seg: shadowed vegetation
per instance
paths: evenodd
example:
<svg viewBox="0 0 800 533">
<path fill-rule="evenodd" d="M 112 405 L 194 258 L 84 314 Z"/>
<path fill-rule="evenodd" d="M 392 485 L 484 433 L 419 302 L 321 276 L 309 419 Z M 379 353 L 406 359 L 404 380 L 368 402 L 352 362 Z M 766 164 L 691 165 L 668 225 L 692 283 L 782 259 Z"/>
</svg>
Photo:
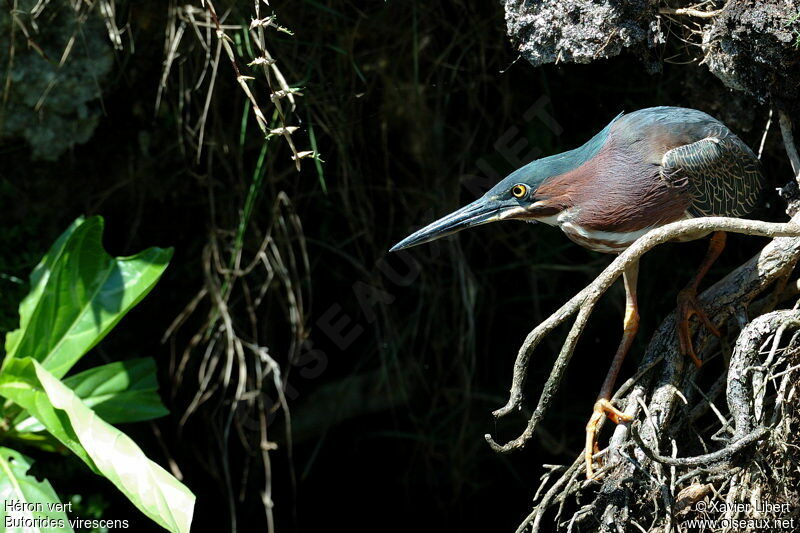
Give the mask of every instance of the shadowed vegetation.
<svg viewBox="0 0 800 533">
<path fill-rule="evenodd" d="M 155 356 L 168 418 L 130 428 L 150 457 L 173 470 L 199 497 L 195 521 L 213 529 L 250 528 L 311 531 L 339 524 L 351 531 L 407 531 L 428 514 L 424 529 L 509 531 L 520 524 L 545 464 L 570 462 L 583 445 L 583 429 L 620 332 L 622 286 L 603 298 L 580 342 L 566 384 L 531 445 L 524 452 L 502 457 L 488 449 L 483 434 L 515 437 L 529 413 L 495 425 L 489 413 L 504 404 L 514 354 L 529 330 L 592 280 L 611 258 L 579 248 L 552 227 L 514 223 L 483 227 L 400 257 L 386 255 L 389 247 L 417 227 L 473 199 L 482 188 L 528 160 L 578 146 L 620 112 L 661 104 L 694 107 L 718 116 L 757 151 L 768 109 L 734 97 L 701 66 L 667 63 L 654 75 L 637 59 L 627 55 L 587 65 L 529 66 L 507 40 L 501 5 L 461 1 L 356 3 L 308 0 L 262 3 L 217 1 L 214 16 L 207 3 L 115 2 L 115 20 L 122 33 L 122 49 L 106 44 L 115 64 L 99 84 L 101 96 L 87 105 L 100 117 L 89 141 L 70 148 L 55 162 L 42 160 L 23 136 L 3 139 L 0 201 L 7 218 L 0 255 L 3 328 L 10 331 L 25 275 L 67 223 L 80 214 L 102 214 L 107 221 L 106 247 L 117 256 L 151 245 L 174 246 L 175 255 L 158 288 L 86 359 L 86 367 L 115 358 Z M 654 327 L 674 308 L 676 292 L 690 279 L 703 254 L 705 242 L 665 245 L 643 258 L 639 283 L 642 322 L 639 337 L 621 376 L 630 376 Z M 731 235 L 728 248 L 709 276 L 709 284 L 764 246 L 762 240 Z M 528 390 L 538 392 L 566 332 L 563 328 L 537 348 Z M 781 140 L 774 130 L 767 136 L 762 161 L 770 183 L 782 184 L 787 171 Z M 659 58 L 680 58 L 686 46 L 674 37 L 653 52 Z M 362 332 L 343 345 L 323 323 L 335 323 L 345 313 L 350 320 L 339 333 Z M 123 501 L 109 495 L 106 517 L 134 514 Z M 757 218 L 779 218 L 782 211 L 773 197 Z M 35 53 L 17 31 L 16 49 Z M 256 106 L 236 80 L 245 75 Z M 67 487 L 76 469 L 65 468 L 59 473 Z M 83 494 L 102 493 L 104 488 L 88 485 Z M 277 63 L 252 61 L 265 57 L 262 46 Z M 91 15 L 105 21 L 97 1 Z M 683 29 L 664 22 L 673 36 Z M 252 18 L 266 22 L 250 31 Z"/>
</svg>

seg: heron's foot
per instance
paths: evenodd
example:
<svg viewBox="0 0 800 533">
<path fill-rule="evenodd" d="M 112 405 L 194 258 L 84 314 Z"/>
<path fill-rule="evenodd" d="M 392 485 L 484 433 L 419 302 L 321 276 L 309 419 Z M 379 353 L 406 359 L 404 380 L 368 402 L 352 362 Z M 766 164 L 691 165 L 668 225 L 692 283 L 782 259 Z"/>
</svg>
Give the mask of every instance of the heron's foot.
<svg viewBox="0 0 800 533">
<path fill-rule="evenodd" d="M 697 356 L 692 343 L 690 328 L 690 320 L 693 316 L 697 316 L 709 331 L 714 335 L 719 337 L 720 333 L 700 305 L 697 296 L 697 292 L 696 288 L 690 286 L 682 290 L 678 295 L 678 336 L 680 351 L 691 358 L 698 369 L 702 366 L 702 362 Z"/>
<path fill-rule="evenodd" d="M 633 418 L 618 409 L 607 399 L 601 399 L 594 403 L 593 413 L 586 427 L 586 441 L 584 454 L 587 479 L 594 479 L 593 464 L 593 456 L 600 452 L 597 440 L 598 426 L 604 415 L 616 424 L 627 423 L 631 422 Z"/>
</svg>

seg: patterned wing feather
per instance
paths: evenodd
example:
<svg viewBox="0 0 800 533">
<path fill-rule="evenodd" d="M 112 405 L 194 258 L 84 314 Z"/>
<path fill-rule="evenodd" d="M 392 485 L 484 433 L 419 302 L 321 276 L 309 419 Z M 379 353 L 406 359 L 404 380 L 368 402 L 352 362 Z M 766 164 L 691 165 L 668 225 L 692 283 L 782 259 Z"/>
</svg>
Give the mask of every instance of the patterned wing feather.
<svg viewBox="0 0 800 533">
<path fill-rule="evenodd" d="M 727 216 L 738 217 L 746 215 L 754 209 L 758 202 L 764 183 L 764 179 L 759 168 L 759 161 L 750 149 L 737 137 L 729 132 L 720 132 L 719 135 L 708 137 L 696 142 L 677 147 L 665 153 L 662 163 L 661 177 L 673 187 L 687 187 L 692 199 L 689 211 L 693 216 Z"/>
</svg>

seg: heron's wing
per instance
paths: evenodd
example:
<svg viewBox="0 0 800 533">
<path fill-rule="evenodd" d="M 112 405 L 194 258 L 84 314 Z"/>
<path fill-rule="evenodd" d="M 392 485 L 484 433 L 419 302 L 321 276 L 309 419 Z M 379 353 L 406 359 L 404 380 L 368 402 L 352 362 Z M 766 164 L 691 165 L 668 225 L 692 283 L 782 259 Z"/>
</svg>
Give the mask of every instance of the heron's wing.
<svg viewBox="0 0 800 533">
<path fill-rule="evenodd" d="M 764 183 L 764 179 L 759 168 L 759 161 L 750 149 L 737 137 L 729 132 L 722 132 L 718 135 L 710 136 L 696 142 L 677 147 L 666 152 L 662 161 L 661 176 L 671 187 L 686 187 L 691 197 L 689 212 L 695 216 L 743 216 L 751 212 L 758 202 Z"/>
</svg>

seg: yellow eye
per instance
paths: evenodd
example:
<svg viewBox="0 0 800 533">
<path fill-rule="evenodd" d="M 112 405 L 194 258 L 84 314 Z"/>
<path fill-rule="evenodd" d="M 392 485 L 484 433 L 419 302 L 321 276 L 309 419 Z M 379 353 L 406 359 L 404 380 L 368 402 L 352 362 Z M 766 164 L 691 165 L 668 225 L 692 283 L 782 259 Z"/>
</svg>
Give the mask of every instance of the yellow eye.
<svg viewBox="0 0 800 533">
<path fill-rule="evenodd" d="M 511 192 L 513 196 L 517 198 L 521 198 L 525 197 L 528 191 L 527 187 L 522 184 L 517 184 L 512 187 Z"/>
</svg>

